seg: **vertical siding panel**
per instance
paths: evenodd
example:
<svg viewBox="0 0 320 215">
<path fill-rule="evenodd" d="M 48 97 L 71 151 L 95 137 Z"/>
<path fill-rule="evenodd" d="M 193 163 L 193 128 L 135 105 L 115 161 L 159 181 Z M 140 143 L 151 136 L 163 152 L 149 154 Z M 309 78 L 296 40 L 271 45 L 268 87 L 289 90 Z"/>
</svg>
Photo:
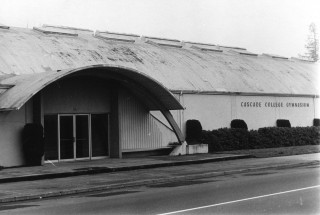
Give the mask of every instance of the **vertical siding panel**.
<svg viewBox="0 0 320 215">
<path fill-rule="evenodd" d="M 160 148 L 168 145 L 168 137 L 163 136 L 168 134 L 163 130 L 159 124 L 155 122 L 155 120 L 150 114 L 143 106 L 140 102 L 127 92 L 122 89 L 119 94 L 119 111 L 120 131 L 122 147 L 123 150 L 137 149 Z"/>
</svg>

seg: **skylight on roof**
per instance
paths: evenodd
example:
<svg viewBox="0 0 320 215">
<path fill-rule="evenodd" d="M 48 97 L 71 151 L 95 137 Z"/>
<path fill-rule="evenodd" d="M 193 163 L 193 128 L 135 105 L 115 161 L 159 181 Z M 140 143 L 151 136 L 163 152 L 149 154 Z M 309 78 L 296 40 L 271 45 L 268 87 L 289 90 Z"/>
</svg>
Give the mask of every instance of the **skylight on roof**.
<svg viewBox="0 0 320 215">
<path fill-rule="evenodd" d="M 287 60 L 290 58 L 286 57 L 272 54 L 268 54 L 264 53 L 263 56 L 265 56 L 277 59 L 283 59 Z"/>
<path fill-rule="evenodd" d="M 78 34 L 71 31 L 64 30 L 60 29 L 55 29 L 39 27 L 33 27 L 34 30 L 45 34 L 52 34 L 59 35 L 74 36 L 78 36 Z"/>
<path fill-rule="evenodd" d="M 44 28 L 50 30 L 54 30 L 58 31 L 62 30 L 62 31 L 64 30 L 68 32 L 75 33 L 82 33 L 93 34 L 94 31 L 93 30 L 80 28 L 65 26 L 58 26 L 45 24 L 41 26 Z"/>
<path fill-rule="evenodd" d="M 9 29 L 11 27 L 1 24 L 0 22 L 0 29 Z"/>
<path fill-rule="evenodd" d="M 171 47 L 182 48 L 182 44 L 181 41 L 174 39 L 170 39 L 154 37 L 144 37 L 146 41 L 146 43 L 154 44 L 162 46 L 167 46 Z"/>
<path fill-rule="evenodd" d="M 112 32 L 101 32 L 97 31 L 95 35 L 95 37 L 108 40 L 113 40 L 126 42 L 130 42 L 134 43 L 140 36 L 139 35 L 131 34 L 118 33 Z"/>
<path fill-rule="evenodd" d="M 246 48 L 237 47 L 229 46 L 218 46 L 221 48 L 231 49 L 240 50 L 246 50 Z"/>
<path fill-rule="evenodd" d="M 297 61 L 305 62 L 314 63 L 314 61 L 306 59 L 303 59 L 295 57 L 291 57 L 292 60 Z"/>
<path fill-rule="evenodd" d="M 223 50 L 219 49 L 219 47 L 213 44 L 202 43 L 192 42 L 184 42 L 186 41 L 182 42 L 187 46 L 189 46 L 191 48 L 197 49 L 203 51 L 208 51 L 219 52 L 223 52 Z"/>
<path fill-rule="evenodd" d="M 250 52 L 246 50 L 240 49 L 230 49 L 229 52 L 232 52 L 237 53 L 241 55 L 258 56 L 258 54 Z"/>
<path fill-rule="evenodd" d="M 11 88 L 15 85 L 1 84 L 0 85 L 0 89 L 5 89 L 6 90 Z"/>
<path fill-rule="evenodd" d="M 204 47 L 193 45 L 192 44 L 191 48 L 198 49 L 202 51 L 209 51 L 218 52 L 222 52 L 224 51 L 215 47 L 210 47 L 206 48 L 208 47 Z"/>
</svg>

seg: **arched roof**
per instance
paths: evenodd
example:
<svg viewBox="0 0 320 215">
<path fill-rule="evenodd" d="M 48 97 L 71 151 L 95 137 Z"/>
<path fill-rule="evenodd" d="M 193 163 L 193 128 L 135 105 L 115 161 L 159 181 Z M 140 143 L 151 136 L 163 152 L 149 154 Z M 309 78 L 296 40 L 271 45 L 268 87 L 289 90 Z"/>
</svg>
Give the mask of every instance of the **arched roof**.
<svg viewBox="0 0 320 215">
<path fill-rule="evenodd" d="M 156 80 L 172 92 L 177 92 L 181 91 L 195 93 L 205 92 L 212 93 L 232 93 L 275 94 L 288 96 L 293 95 L 304 95 L 313 96 L 319 94 L 319 63 L 304 62 L 272 55 L 256 55 L 240 48 L 220 47 L 216 49 L 204 44 L 194 43 L 190 46 L 181 45 L 179 41 L 153 38 L 138 39 L 138 35 L 104 34 L 100 33 L 93 36 L 93 32 L 87 31 L 76 32 L 71 34 L 65 33 L 57 33 L 55 28 L 35 30 L 34 29 L 16 28 L 11 27 L 7 29 L 0 29 L 0 84 L 5 84 L 1 77 L 10 74 L 21 75 L 39 73 L 47 73 L 54 74 L 58 70 L 67 70 L 102 64 L 134 69 Z"/>
<path fill-rule="evenodd" d="M 130 89 L 132 93 L 141 98 L 144 104 L 151 110 L 160 110 L 164 109 L 169 110 L 184 109 L 171 92 L 166 89 L 162 84 L 150 77 L 134 69 L 117 66 L 103 64 L 101 65 L 96 65 L 83 67 L 74 69 L 64 70 L 57 72 L 48 72 L 32 74 L 18 75 L 10 76 L 1 81 L 2 86 L 7 86 L 7 88 L 0 96 L 0 110 L 16 110 L 23 106 L 29 99 L 41 90 L 52 83 L 61 79 L 75 75 L 89 75 L 92 77 L 96 77 L 114 79 L 124 86 Z"/>
</svg>

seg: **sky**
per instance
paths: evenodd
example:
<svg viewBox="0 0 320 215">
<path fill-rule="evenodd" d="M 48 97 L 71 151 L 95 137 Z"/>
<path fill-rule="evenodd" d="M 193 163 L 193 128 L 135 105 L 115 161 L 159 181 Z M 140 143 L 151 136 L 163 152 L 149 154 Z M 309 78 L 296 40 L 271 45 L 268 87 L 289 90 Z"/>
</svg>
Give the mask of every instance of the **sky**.
<svg viewBox="0 0 320 215">
<path fill-rule="evenodd" d="M 241 47 L 258 54 L 266 53 L 282 55 L 288 57 L 296 57 L 300 54 L 304 54 L 309 25 L 314 22 L 320 32 L 320 0 L 0 0 L 0 23 L 8 26 L 29 28 L 36 27 L 46 24 L 68 26 L 95 30 L 137 34 L 147 36 L 153 36 L 220 45 Z"/>
</svg>

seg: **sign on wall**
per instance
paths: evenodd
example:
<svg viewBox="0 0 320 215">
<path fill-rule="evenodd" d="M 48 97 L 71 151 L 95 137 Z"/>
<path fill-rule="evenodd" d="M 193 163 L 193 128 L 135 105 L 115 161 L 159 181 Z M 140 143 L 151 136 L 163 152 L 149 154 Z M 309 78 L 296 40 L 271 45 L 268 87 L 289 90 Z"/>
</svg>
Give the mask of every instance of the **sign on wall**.
<svg viewBox="0 0 320 215">
<path fill-rule="evenodd" d="M 235 108 L 233 108 L 233 118 L 237 118 L 245 120 L 250 128 L 257 129 L 261 127 L 276 126 L 276 119 L 286 119 L 290 120 L 292 126 L 311 126 L 314 118 L 315 118 L 315 111 L 313 98 L 291 97 L 276 97 L 266 96 L 262 97 L 256 96 L 236 96 Z"/>
<path fill-rule="evenodd" d="M 280 107 L 284 107 L 301 108 L 308 107 L 311 105 L 307 102 L 271 102 L 253 101 L 241 101 L 240 104 L 240 106 L 245 108 L 246 107 L 258 107 L 256 108 L 267 107 L 265 108 L 269 107 L 273 108 L 277 107 L 282 108 Z"/>
</svg>

